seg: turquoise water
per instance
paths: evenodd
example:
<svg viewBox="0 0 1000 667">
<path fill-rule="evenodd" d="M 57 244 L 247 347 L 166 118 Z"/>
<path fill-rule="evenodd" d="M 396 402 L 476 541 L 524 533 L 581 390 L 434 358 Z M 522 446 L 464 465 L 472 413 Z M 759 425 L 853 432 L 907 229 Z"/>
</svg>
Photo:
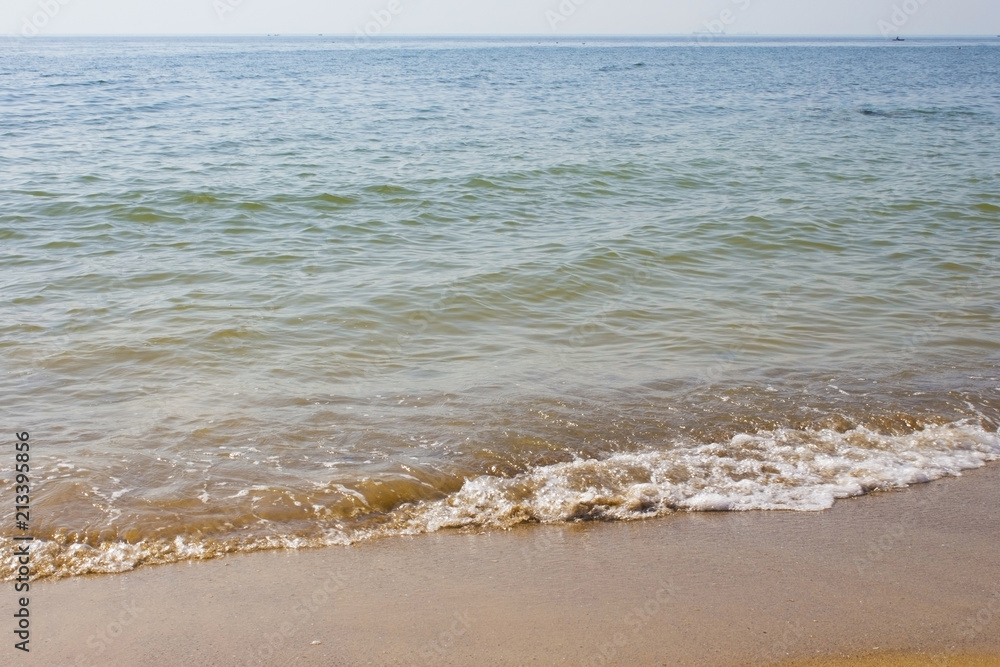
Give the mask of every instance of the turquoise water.
<svg viewBox="0 0 1000 667">
<path fill-rule="evenodd" d="M 0 63 L 0 259 L 3 271 L 0 399 L 8 432 L 30 430 L 33 448 L 33 528 L 41 545 L 40 573 L 60 576 L 277 546 L 318 546 L 450 526 L 503 527 L 521 522 L 644 518 L 686 509 L 823 509 L 840 497 L 933 479 L 997 459 L 1000 387 L 1000 43 L 958 41 L 863 42 L 725 41 L 703 48 L 684 40 L 615 41 L 421 40 L 379 42 L 361 49 L 330 39 L 37 39 L 5 52 Z M 12 481 L 13 457 L 0 461 L 0 480 Z M 17 534 L 5 509 L 0 541 Z"/>
</svg>

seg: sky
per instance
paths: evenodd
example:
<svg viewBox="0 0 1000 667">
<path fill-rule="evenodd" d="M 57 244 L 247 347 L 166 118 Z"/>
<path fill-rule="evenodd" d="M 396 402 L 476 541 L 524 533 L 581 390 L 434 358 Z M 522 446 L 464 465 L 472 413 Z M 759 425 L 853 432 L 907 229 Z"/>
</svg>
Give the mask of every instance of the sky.
<svg viewBox="0 0 1000 667">
<path fill-rule="evenodd" d="M 689 34 L 700 31 L 771 35 L 1000 35 L 1000 1 L 996 0 L 0 0 L 0 33 L 25 36 L 79 34 L 105 35 L 172 34 L 349 34 L 412 35 L 417 34 L 610 35 Z"/>
</svg>

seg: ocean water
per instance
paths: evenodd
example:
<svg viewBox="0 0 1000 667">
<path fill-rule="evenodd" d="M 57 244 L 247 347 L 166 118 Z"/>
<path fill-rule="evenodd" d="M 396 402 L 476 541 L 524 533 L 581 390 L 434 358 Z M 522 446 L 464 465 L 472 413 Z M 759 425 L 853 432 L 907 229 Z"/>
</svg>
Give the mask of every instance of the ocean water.
<svg viewBox="0 0 1000 667">
<path fill-rule="evenodd" d="M 842 498 L 956 475 L 1000 457 L 1000 55 L 999 41 L 719 40 L 703 47 L 691 40 L 403 40 L 355 46 L 344 39 L 35 39 L 0 52 L 0 347 L 2 420 L 9 446 L 16 431 L 31 432 L 31 520 L 36 576 L 70 576 L 264 548 L 336 545 L 447 528 L 498 529 L 521 523 L 640 519 L 698 510 L 822 510 Z M 0 455 L 0 548 L 13 554 L 13 446 Z M 14 559 L 3 557 L 0 577 L 13 577 Z"/>
</svg>

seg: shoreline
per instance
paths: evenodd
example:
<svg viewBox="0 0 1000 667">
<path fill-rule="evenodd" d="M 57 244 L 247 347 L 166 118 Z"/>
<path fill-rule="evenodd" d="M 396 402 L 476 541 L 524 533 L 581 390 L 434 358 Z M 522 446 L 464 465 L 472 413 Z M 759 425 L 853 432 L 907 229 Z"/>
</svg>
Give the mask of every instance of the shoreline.
<svg viewBox="0 0 1000 667">
<path fill-rule="evenodd" d="M 502 532 L 449 531 L 313 550 L 261 552 L 137 569 L 123 574 L 90 576 L 32 583 L 31 655 L 26 659 L 5 646 L 14 664 L 157 665 L 549 664 L 806 665 L 836 664 L 805 659 L 908 653 L 912 661 L 869 663 L 973 665 L 1000 664 L 1000 561 L 995 555 L 1000 529 L 1000 465 L 994 465 L 904 490 L 842 500 L 823 512 L 682 513 L 649 521 L 525 526 Z M 979 662 L 961 662 L 957 655 L 980 655 Z M 948 660 L 920 658 L 918 654 L 944 656 Z"/>
</svg>

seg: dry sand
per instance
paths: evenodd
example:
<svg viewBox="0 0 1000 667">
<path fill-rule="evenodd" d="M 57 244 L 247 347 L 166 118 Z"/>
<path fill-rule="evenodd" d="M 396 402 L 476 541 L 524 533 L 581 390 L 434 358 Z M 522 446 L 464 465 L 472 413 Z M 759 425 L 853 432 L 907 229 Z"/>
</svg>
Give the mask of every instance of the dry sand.
<svg viewBox="0 0 1000 667">
<path fill-rule="evenodd" d="M 1000 665 L 1000 629 L 1000 465 L 952 479 L 838 503 L 832 510 L 819 513 L 768 512 L 678 515 L 646 522 L 525 527 L 514 531 L 473 534 L 454 531 L 385 540 L 344 548 L 236 555 L 222 560 L 145 568 L 125 574 L 33 583 L 31 653 L 27 658 L 8 645 L 0 651 L 0 663 L 19 665 L 526 665 L 531 664 L 728 665 Z"/>
</svg>

